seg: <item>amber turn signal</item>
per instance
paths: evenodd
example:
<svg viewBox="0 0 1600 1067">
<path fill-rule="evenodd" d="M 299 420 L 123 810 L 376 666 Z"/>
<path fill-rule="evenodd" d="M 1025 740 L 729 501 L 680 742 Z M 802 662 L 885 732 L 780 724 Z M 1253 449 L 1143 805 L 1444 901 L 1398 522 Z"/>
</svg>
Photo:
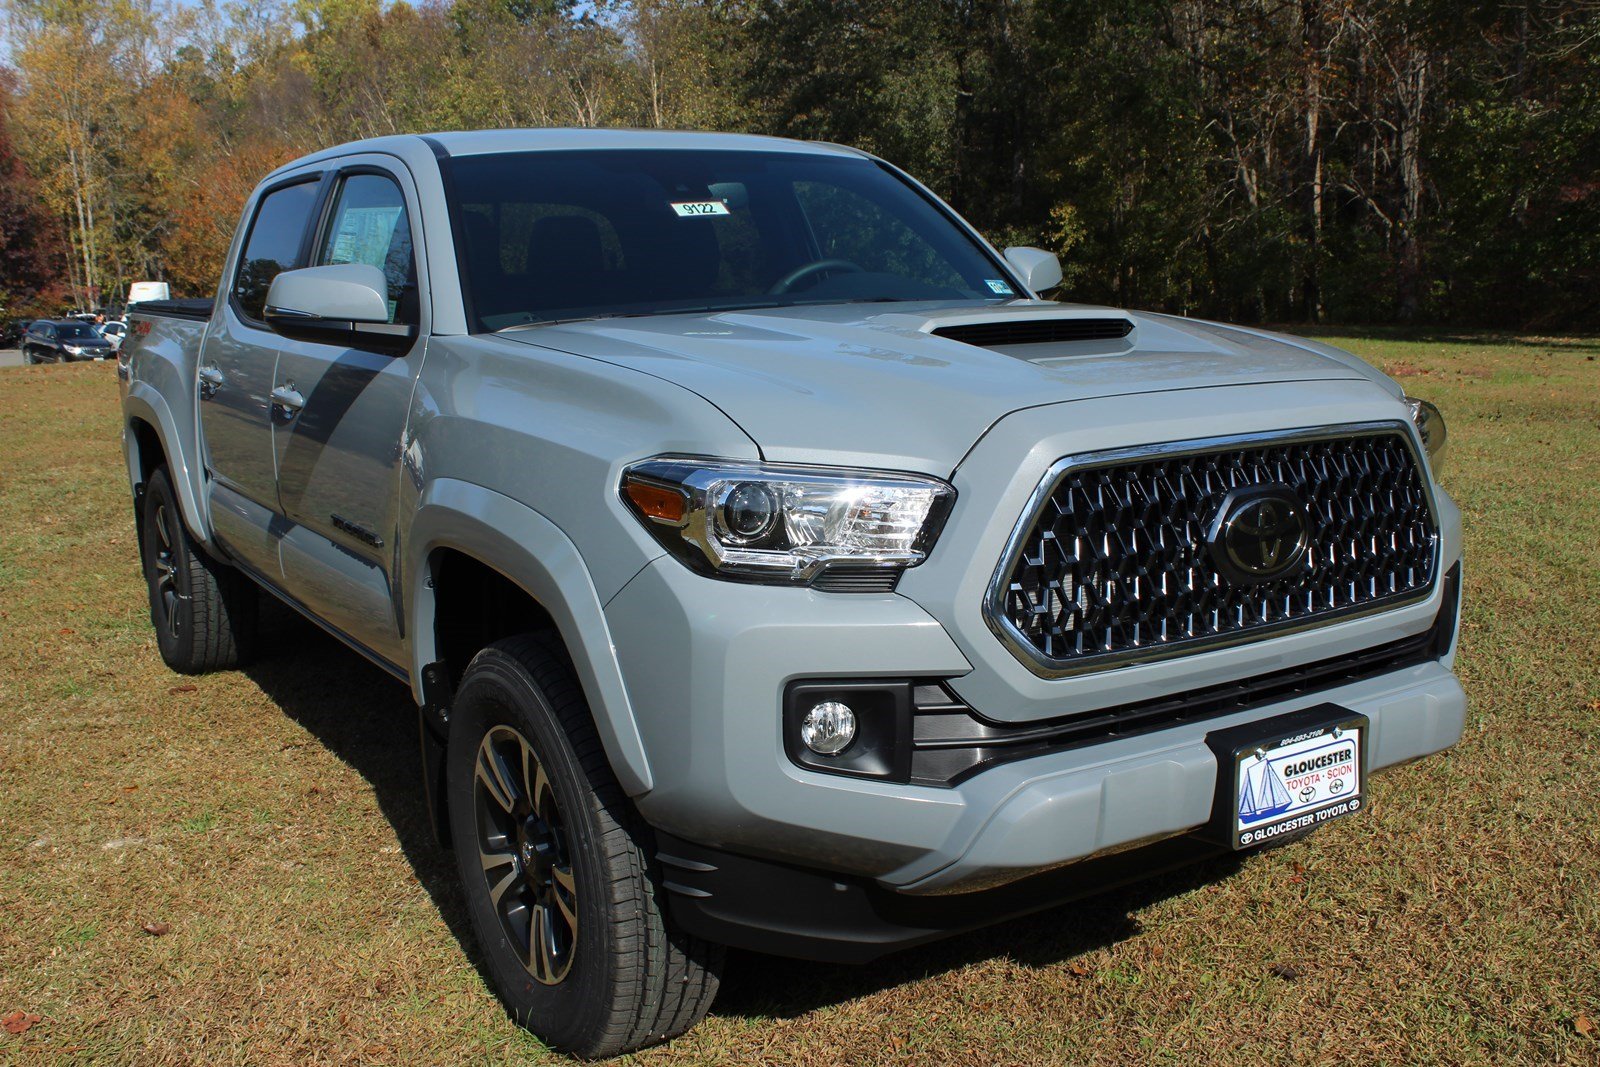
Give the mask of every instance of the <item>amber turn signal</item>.
<svg viewBox="0 0 1600 1067">
<path fill-rule="evenodd" d="M 642 515 L 656 521 L 674 524 L 683 524 L 687 511 L 687 499 L 681 491 L 638 481 L 630 481 L 623 487 L 626 496 Z"/>
</svg>

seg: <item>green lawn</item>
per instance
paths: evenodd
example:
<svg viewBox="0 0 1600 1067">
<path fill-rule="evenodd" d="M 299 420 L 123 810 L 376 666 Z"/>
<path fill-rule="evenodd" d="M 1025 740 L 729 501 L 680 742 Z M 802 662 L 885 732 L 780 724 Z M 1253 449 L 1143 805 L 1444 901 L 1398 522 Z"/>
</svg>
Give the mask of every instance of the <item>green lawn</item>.
<svg viewBox="0 0 1600 1067">
<path fill-rule="evenodd" d="M 1466 513 L 1468 554 L 1460 672 L 1472 701 L 1466 736 L 1453 752 L 1376 778 L 1370 809 L 1286 849 L 1206 867 L 856 969 L 734 955 L 716 1009 L 701 1028 L 638 1062 L 928 1063 L 1600 1063 L 1600 342 L 1534 337 L 1329 337 L 1379 363 L 1446 412 L 1452 437 L 1444 482 Z M 304 625 L 279 617 L 267 656 L 249 671 L 186 680 L 162 668 L 149 630 L 119 449 L 113 370 L 97 365 L 0 370 L 0 928 L 0 1018 L 19 1010 L 42 1018 L 17 1037 L 0 1030 L 0 1063 L 483 1063 L 549 1058 L 504 1016 L 476 970 L 449 859 L 432 846 L 417 795 L 413 708 L 405 691 Z"/>
</svg>

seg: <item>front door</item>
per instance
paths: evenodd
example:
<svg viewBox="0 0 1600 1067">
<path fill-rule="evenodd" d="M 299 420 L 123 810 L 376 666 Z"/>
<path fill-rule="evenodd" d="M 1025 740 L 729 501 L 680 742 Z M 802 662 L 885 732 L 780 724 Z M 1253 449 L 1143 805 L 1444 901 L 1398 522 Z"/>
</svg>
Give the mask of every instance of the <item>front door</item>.
<svg viewBox="0 0 1600 1067">
<path fill-rule="evenodd" d="M 426 331 L 419 302 L 411 211 L 402 177 L 376 164 L 348 166 L 336 177 L 327 217 L 314 243 L 311 265 L 366 263 L 383 270 L 388 283 L 389 322 L 419 326 L 419 340 L 408 353 L 389 355 L 336 345 L 281 339 L 275 379 L 274 448 L 277 458 L 279 507 L 286 522 L 281 552 L 287 587 L 319 616 L 392 663 L 401 660 L 401 630 L 391 586 L 398 557 L 395 533 L 402 443 L 413 385 L 422 361 Z"/>
<path fill-rule="evenodd" d="M 277 506 L 270 400 L 281 338 L 261 321 L 268 287 L 278 272 L 304 266 L 307 231 L 320 194 L 321 174 L 292 178 L 266 191 L 258 200 L 231 279 L 224 308 L 215 316 L 200 353 L 198 392 L 214 531 L 233 556 L 274 581 L 280 576 L 276 548 L 269 526 Z"/>
</svg>

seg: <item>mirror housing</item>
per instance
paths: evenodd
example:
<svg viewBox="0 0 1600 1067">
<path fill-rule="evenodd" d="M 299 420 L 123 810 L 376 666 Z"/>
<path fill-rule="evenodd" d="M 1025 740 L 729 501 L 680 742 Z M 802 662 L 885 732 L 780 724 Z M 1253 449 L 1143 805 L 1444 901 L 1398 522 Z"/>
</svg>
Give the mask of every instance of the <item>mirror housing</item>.
<svg viewBox="0 0 1600 1067">
<path fill-rule="evenodd" d="M 1027 288 L 1036 294 L 1053 288 L 1061 284 L 1063 277 L 1058 258 L 1053 254 L 1038 248 L 1025 246 L 1012 246 L 1004 249 L 1004 257 L 1021 275 Z"/>
<path fill-rule="evenodd" d="M 279 273 L 269 285 L 263 317 L 270 329 L 287 338 L 392 353 L 407 351 L 417 336 L 416 326 L 388 323 L 387 281 L 382 271 L 368 264 L 354 263 L 303 268 Z"/>
</svg>

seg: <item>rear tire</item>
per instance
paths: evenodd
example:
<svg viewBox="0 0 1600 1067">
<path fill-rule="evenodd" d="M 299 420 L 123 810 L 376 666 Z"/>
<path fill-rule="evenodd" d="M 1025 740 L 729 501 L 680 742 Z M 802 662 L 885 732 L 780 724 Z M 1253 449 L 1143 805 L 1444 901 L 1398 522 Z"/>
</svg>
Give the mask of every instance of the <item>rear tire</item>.
<svg viewBox="0 0 1600 1067">
<path fill-rule="evenodd" d="M 142 502 L 141 553 L 149 596 L 150 610 L 161 656 L 168 666 L 179 673 L 198 674 L 237 667 L 245 662 L 254 642 L 257 612 L 257 589 L 242 573 L 208 556 L 187 532 L 166 467 L 159 467 L 147 481 Z"/>
<path fill-rule="evenodd" d="M 493 984 L 512 1018 L 553 1047 L 587 1059 L 613 1056 L 672 1038 L 697 1023 L 709 1008 L 718 988 L 724 949 L 677 930 L 663 907 L 651 836 L 612 774 L 580 692 L 562 661 L 530 636 L 500 640 L 477 654 L 465 673 L 452 708 L 446 763 L 450 827 L 471 920 Z"/>
</svg>

